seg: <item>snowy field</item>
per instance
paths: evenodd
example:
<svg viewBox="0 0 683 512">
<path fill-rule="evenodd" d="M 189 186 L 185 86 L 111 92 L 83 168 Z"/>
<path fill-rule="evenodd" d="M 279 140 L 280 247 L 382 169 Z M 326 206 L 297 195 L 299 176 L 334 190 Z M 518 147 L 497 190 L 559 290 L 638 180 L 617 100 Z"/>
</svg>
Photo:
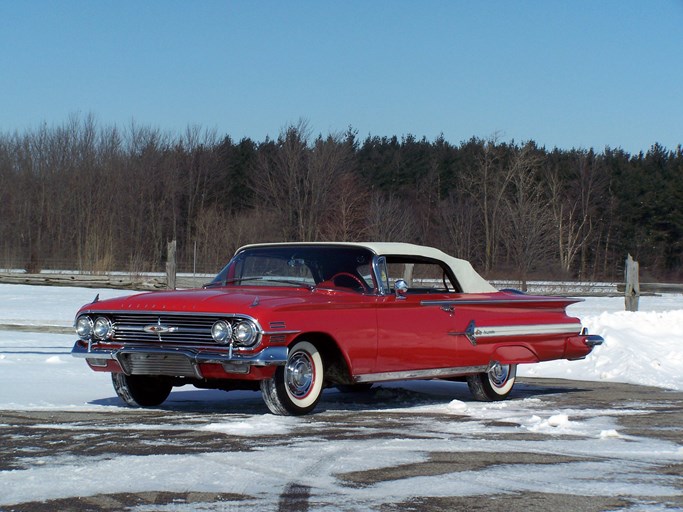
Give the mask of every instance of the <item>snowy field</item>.
<svg viewBox="0 0 683 512">
<path fill-rule="evenodd" d="M 643 440 L 622 435 L 618 430 L 617 417 L 630 412 L 607 410 L 549 410 L 535 397 L 492 404 L 482 404 L 449 397 L 445 387 L 458 384 L 417 382 L 382 385 L 388 390 L 403 389 L 443 396 L 443 403 L 407 405 L 416 423 L 428 415 L 430 440 L 400 439 L 399 429 L 395 440 L 374 445 L 371 439 L 344 440 L 334 443 L 313 438 L 282 448 L 276 457 L 290 460 L 291 467 L 282 473 L 232 475 L 231 480 L 211 477 L 239 463 L 252 468 L 267 467 L 273 456 L 257 452 L 79 459 L 68 457 L 46 460 L 21 470 L 0 471 L 0 507 L 30 501 L 109 492 L 176 490 L 242 492 L 251 485 L 249 495 L 278 496 L 286 473 L 306 475 L 306 466 L 314 463 L 322 466 L 319 476 L 302 478 L 311 488 L 342 494 L 353 503 L 379 507 L 387 495 L 400 499 L 429 489 L 430 496 L 473 495 L 483 492 L 551 492 L 558 481 L 573 493 L 588 495 L 672 496 L 680 494 L 680 480 L 641 473 L 653 463 L 683 464 L 683 441 Z M 92 372 L 82 360 L 68 355 L 75 339 L 71 334 L 55 334 L 71 327 L 75 311 L 98 293 L 102 299 L 133 292 L 0 284 L 0 419 L 5 411 L 87 411 L 116 413 L 124 409 L 113 392 L 109 375 Z M 590 332 L 602 335 L 606 342 L 583 361 L 560 361 L 520 367 L 519 376 L 622 382 L 683 391 L 683 295 L 641 297 L 639 313 L 623 312 L 623 298 L 590 298 L 569 308 L 571 314 L 580 318 Z M 427 452 L 444 448 L 443 440 L 460 428 L 472 429 L 457 434 L 469 437 L 468 451 L 533 451 L 542 449 L 532 441 L 496 442 L 477 440 L 476 431 L 493 421 L 508 422 L 516 427 L 496 427 L 506 432 L 551 433 L 556 437 L 541 448 L 557 454 L 624 454 L 620 464 L 585 462 L 566 468 L 561 465 L 529 468 L 534 476 L 522 482 L 502 484 L 496 469 L 477 475 L 430 479 L 418 478 L 395 481 L 367 488 L 341 489 L 333 476 L 339 472 L 371 469 L 423 460 Z M 194 398 L 208 407 L 233 400 L 247 404 L 247 414 L 216 414 L 200 428 L 223 435 L 249 438 L 263 432 L 294 437 L 316 420 L 323 426 L 334 421 L 335 411 L 328 408 L 314 419 L 277 417 L 264 413 L 258 393 L 191 390 L 183 388 L 173 392 L 165 406 L 180 408 Z M 468 418 L 467 428 L 451 421 L 433 422 L 434 413 Z M 655 505 L 641 504 L 632 510 L 662 510 Z M 405 411 L 406 403 L 399 401 L 389 412 Z M 609 471 L 611 487 L 599 483 Z M 190 510 L 179 505 L 162 510 Z M 141 470 L 147 478 L 135 477 Z M 41 332 L 47 325 L 53 332 Z"/>
</svg>

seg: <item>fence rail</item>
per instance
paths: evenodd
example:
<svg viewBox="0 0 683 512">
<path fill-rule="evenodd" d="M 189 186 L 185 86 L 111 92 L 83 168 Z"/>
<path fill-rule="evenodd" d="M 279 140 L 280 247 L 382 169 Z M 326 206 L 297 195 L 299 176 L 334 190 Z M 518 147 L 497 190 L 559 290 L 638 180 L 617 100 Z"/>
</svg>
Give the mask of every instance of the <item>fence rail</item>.
<svg viewBox="0 0 683 512">
<path fill-rule="evenodd" d="M 0 272 L 0 283 L 63 286 L 72 286 L 94 288 L 107 288 L 141 290 L 158 290 L 167 288 L 167 282 L 165 273 L 138 273 L 116 272 L 96 274 L 71 271 L 46 271 L 36 274 L 29 274 L 22 270 Z M 565 296 L 623 296 L 625 283 L 573 281 L 528 281 L 526 293 Z M 683 283 L 640 283 L 641 294 L 683 293 Z M 206 274 L 178 273 L 176 284 L 178 288 L 188 288 L 199 287 L 212 279 L 214 275 Z M 520 282 L 510 280 L 491 280 L 491 284 L 499 289 L 520 289 Z"/>
<path fill-rule="evenodd" d="M 138 273 L 132 274 L 120 272 L 96 274 L 85 274 L 85 273 L 49 271 L 36 274 L 31 274 L 23 272 L 0 272 L 0 283 L 52 286 L 67 286 L 93 288 L 106 288 L 139 290 L 141 291 L 167 289 L 167 279 L 164 273 Z M 177 274 L 176 284 L 177 288 L 190 288 L 199 287 L 211 280 L 214 276 L 195 274 Z"/>
</svg>

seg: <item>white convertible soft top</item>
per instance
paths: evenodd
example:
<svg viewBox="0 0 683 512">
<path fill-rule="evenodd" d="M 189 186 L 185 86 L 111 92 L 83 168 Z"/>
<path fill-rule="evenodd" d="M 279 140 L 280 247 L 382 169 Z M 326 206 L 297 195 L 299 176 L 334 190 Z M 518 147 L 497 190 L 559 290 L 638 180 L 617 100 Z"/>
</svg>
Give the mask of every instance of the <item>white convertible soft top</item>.
<svg viewBox="0 0 683 512">
<path fill-rule="evenodd" d="M 477 273 L 468 261 L 453 257 L 436 248 L 406 243 L 371 242 L 297 242 L 295 243 L 269 243 L 248 245 L 241 248 L 236 252 L 246 248 L 265 246 L 300 245 L 324 245 L 362 247 L 366 248 L 378 255 L 393 256 L 419 256 L 442 261 L 450 267 L 461 286 L 464 293 L 482 293 L 498 291 L 492 285 Z"/>
<path fill-rule="evenodd" d="M 494 292 L 498 290 L 477 273 L 469 262 L 465 260 L 453 257 L 438 249 L 430 247 L 406 243 L 394 243 L 378 242 L 376 243 L 365 243 L 357 244 L 368 248 L 379 255 L 388 255 L 398 256 L 402 255 L 411 256 L 420 256 L 442 261 L 448 265 L 452 270 L 455 276 L 465 293 L 477 293 Z"/>
</svg>

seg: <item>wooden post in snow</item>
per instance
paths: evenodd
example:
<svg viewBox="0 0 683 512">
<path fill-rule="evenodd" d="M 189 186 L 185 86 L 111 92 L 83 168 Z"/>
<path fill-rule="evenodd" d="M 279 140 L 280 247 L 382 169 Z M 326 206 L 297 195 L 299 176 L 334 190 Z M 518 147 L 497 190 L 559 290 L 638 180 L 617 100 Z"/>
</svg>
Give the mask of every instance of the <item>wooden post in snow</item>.
<svg viewBox="0 0 683 512">
<path fill-rule="evenodd" d="M 625 288 L 625 311 L 638 311 L 640 293 L 639 280 L 639 265 L 637 261 L 634 261 L 629 253 L 625 263 L 625 275 L 626 279 Z"/>
<path fill-rule="evenodd" d="M 166 266 L 167 284 L 167 288 L 173 290 L 176 288 L 176 241 L 174 240 L 168 243 L 167 248 L 167 259 Z"/>
</svg>

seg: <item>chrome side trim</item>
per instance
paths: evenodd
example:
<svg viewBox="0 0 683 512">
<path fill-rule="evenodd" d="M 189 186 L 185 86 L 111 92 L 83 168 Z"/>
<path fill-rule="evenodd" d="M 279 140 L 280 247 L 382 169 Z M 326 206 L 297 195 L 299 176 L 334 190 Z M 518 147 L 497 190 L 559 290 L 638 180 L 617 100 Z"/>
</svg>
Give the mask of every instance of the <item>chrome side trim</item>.
<svg viewBox="0 0 683 512">
<path fill-rule="evenodd" d="M 562 297 L 550 297 L 530 298 L 526 298 L 503 299 L 464 299 L 442 300 L 424 300 L 419 303 L 423 306 L 451 306 L 453 307 L 461 305 L 509 305 L 535 303 L 568 303 L 570 304 L 583 301 L 585 299 Z"/>
<path fill-rule="evenodd" d="M 465 336 L 470 342 L 473 346 L 477 346 L 477 341 L 475 333 L 476 325 L 474 320 L 471 320 L 468 325 L 464 332 L 458 332 L 452 331 L 447 334 L 450 336 Z"/>
<path fill-rule="evenodd" d="M 476 338 L 501 337 L 508 336 L 542 335 L 549 334 L 562 334 L 575 335 L 580 333 L 581 325 L 577 323 L 564 323 L 562 324 L 549 324 L 527 325 L 491 326 L 476 326 L 471 334 Z"/>
<path fill-rule="evenodd" d="M 480 366 L 475 366 L 457 367 L 402 371 L 365 374 L 355 376 L 354 381 L 358 383 L 369 382 L 378 382 L 394 380 L 427 379 L 432 378 L 455 377 L 486 372 L 490 365 L 484 365 Z"/>
<path fill-rule="evenodd" d="M 301 332 L 301 330 L 273 330 L 269 331 L 264 331 L 261 333 L 265 336 L 280 335 L 297 334 Z"/>
<path fill-rule="evenodd" d="M 469 324 L 465 332 L 452 331 L 447 334 L 450 336 L 466 336 L 472 345 L 476 345 L 479 338 L 488 338 L 514 336 L 549 335 L 565 334 L 568 335 L 576 335 L 582 332 L 580 324 L 574 323 L 552 324 L 524 325 L 500 326 L 491 326 L 477 327 L 472 319 Z"/>
</svg>

